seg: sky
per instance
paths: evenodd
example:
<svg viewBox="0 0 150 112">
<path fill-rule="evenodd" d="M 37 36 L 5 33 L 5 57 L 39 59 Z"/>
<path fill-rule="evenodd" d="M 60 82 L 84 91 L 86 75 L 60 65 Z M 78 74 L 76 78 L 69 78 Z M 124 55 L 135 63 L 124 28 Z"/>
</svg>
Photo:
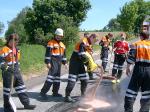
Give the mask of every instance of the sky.
<svg viewBox="0 0 150 112">
<path fill-rule="evenodd" d="M 81 23 L 80 29 L 85 30 L 93 30 L 97 29 L 97 30 L 101 29 L 108 24 L 109 20 L 116 17 L 120 12 L 120 8 L 127 2 L 132 1 L 130 0 L 90 0 L 90 2 L 92 6 L 92 8 L 88 11 L 87 16 L 87 17 L 84 22 Z M 27 6 L 32 7 L 32 4 L 33 0 L 0 0 L 0 22 L 2 22 L 5 26 L 4 32 L 1 34 L 0 35 L 1 36 L 3 36 L 8 27 L 8 25 L 7 23 L 17 16 L 17 15 L 23 8 Z"/>
</svg>

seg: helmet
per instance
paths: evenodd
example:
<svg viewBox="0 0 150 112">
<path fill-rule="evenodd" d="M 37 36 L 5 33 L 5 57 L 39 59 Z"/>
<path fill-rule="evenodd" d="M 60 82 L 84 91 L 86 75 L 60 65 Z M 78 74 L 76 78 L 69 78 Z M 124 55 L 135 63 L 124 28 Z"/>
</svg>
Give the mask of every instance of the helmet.
<svg viewBox="0 0 150 112">
<path fill-rule="evenodd" d="M 63 36 L 63 30 L 61 28 L 57 28 L 55 32 L 55 35 L 62 36 Z"/>
</svg>

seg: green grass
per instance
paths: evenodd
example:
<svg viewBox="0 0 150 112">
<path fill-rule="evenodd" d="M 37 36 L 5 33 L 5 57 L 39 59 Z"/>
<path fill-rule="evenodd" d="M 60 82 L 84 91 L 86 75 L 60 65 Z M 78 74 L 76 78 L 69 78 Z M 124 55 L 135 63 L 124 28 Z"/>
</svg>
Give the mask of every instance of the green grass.
<svg viewBox="0 0 150 112">
<path fill-rule="evenodd" d="M 23 73 L 27 73 L 31 72 L 40 71 L 43 67 L 44 69 L 45 63 L 44 65 L 45 52 L 45 48 L 43 46 L 39 45 L 31 45 L 23 44 L 20 46 L 19 47 L 21 51 L 21 57 L 20 64 L 21 70 Z"/>
</svg>

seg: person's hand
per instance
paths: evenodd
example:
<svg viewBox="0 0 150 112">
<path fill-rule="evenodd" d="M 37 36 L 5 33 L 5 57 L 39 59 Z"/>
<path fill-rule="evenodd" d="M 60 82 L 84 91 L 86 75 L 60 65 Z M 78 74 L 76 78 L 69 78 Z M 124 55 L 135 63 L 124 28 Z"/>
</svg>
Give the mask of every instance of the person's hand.
<svg viewBox="0 0 150 112">
<path fill-rule="evenodd" d="M 49 62 L 47 65 L 48 70 L 49 69 L 51 69 L 51 64 Z"/>
<path fill-rule="evenodd" d="M 126 75 L 129 76 L 131 75 L 131 71 L 130 68 L 127 67 L 126 71 Z"/>
</svg>

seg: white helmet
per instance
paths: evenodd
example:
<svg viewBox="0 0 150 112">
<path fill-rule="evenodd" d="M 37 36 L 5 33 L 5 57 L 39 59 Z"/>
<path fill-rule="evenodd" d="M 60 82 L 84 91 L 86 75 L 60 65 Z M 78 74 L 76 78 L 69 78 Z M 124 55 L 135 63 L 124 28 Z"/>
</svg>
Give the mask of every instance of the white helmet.
<svg viewBox="0 0 150 112">
<path fill-rule="evenodd" d="M 59 36 L 63 36 L 63 30 L 61 28 L 57 28 L 55 32 L 55 34 Z"/>
</svg>

